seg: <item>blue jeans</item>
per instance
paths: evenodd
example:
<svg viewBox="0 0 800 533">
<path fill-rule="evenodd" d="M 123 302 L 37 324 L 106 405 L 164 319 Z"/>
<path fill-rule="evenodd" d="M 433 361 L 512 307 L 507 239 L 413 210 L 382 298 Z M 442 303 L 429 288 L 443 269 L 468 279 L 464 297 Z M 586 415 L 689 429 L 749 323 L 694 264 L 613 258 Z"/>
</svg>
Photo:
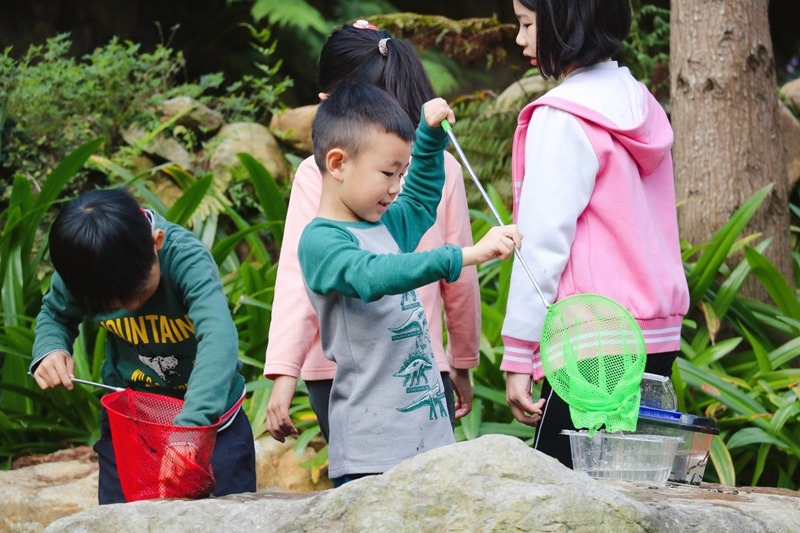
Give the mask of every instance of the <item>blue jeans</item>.
<svg viewBox="0 0 800 533">
<path fill-rule="evenodd" d="M 253 433 L 248 419 L 244 411 L 240 409 L 231 425 L 218 433 L 211 460 L 216 486 L 213 496 L 221 496 L 256 491 L 255 451 Z M 101 436 L 93 448 L 98 455 L 99 465 L 98 499 L 100 505 L 126 502 L 121 486 L 113 447 L 112 438 L 106 410 L 101 411 Z"/>
</svg>

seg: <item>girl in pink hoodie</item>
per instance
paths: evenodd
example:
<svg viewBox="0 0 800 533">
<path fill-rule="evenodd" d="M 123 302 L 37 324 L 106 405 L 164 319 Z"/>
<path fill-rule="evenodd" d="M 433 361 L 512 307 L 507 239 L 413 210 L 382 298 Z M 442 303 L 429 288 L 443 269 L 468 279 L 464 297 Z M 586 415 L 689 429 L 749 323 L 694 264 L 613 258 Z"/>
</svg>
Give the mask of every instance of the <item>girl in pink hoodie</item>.
<svg viewBox="0 0 800 533">
<path fill-rule="evenodd" d="M 521 252 L 549 303 L 580 292 L 607 295 L 629 310 L 642 328 L 648 352 L 646 371 L 669 376 L 680 346 L 680 327 L 690 301 L 680 253 L 671 153 L 673 133 L 665 113 L 643 84 L 634 79 L 628 70 L 610 59 L 630 30 L 631 14 L 628 0 L 512 0 L 520 26 L 516 42 L 544 78 L 563 78 L 560 85 L 522 109 L 512 149 L 513 217 L 525 239 Z M 515 419 L 538 427 L 534 447 L 572 467 L 569 439 L 559 432 L 573 428 L 567 404 L 555 394 L 543 374 L 538 349 L 546 309 L 523 269 L 515 262 L 503 331 L 505 349 L 501 369 L 507 372 L 507 399 Z M 544 379 L 540 401 L 533 403 L 531 395 L 532 382 Z"/>
<path fill-rule="evenodd" d="M 273 437 L 282 442 L 286 436 L 298 434 L 288 413 L 299 376 L 306 383 L 312 408 L 317 416 L 324 438 L 328 439 L 328 402 L 336 366 L 322 354 L 318 321 L 305 290 L 297 256 L 297 245 L 303 229 L 318 212 L 323 177 L 311 156 L 299 165 L 293 181 L 277 275 L 264 373 L 274 383 L 267 410 L 267 427 Z M 430 82 L 418 57 L 408 42 L 394 38 L 364 21 L 335 30 L 324 46 L 319 60 L 319 83 L 323 99 L 339 85 L 345 83 L 366 83 L 383 88 L 398 99 L 416 126 L 419 121 L 422 104 L 435 96 Z M 445 389 L 451 423 L 471 410 L 472 392 L 469 369 L 478 365 L 480 333 L 480 297 L 475 266 L 465 268 L 458 280 L 450 284 L 443 281 L 417 289 L 428 315 L 432 345 Z M 447 244 L 469 246 L 473 244 L 461 166 L 449 153 L 445 152 L 445 184 L 435 223 L 421 240 L 418 250 L 437 248 Z M 442 311 L 448 334 L 447 350 L 443 347 L 442 328 Z"/>
</svg>

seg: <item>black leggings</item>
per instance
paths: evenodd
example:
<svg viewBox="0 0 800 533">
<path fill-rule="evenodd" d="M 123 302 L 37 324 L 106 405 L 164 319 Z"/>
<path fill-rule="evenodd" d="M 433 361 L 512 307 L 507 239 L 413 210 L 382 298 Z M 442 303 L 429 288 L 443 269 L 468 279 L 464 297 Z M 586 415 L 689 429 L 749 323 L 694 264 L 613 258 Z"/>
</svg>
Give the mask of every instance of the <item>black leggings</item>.
<svg viewBox="0 0 800 533">
<path fill-rule="evenodd" d="M 310 404 L 317 417 L 324 439 L 328 442 L 330 433 L 328 412 L 329 408 L 329 401 L 333 380 L 314 380 L 305 382 L 308 390 Z M 452 427 L 455 427 L 455 403 L 453 386 L 448 372 L 442 372 L 441 377 L 443 385 L 447 407 Z"/>
<path fill-rule="evenodd" d="M 545 377 L 542 386 L 541 397 L 546 399 L 542 417 L 538 424 L 535 437 L 534 448 L 558 460 L 567 467 L 572 468 L 572 460 L 569 436 L 560 434 L 562 430 L 576 430 L 572 422 L 568 404 L 555 393 Z M 672 372 L 672 365 L 680 352 L 664 352 L 666 353 L 648 354 L 644 372 L 670 377 Z"/>
</svg>

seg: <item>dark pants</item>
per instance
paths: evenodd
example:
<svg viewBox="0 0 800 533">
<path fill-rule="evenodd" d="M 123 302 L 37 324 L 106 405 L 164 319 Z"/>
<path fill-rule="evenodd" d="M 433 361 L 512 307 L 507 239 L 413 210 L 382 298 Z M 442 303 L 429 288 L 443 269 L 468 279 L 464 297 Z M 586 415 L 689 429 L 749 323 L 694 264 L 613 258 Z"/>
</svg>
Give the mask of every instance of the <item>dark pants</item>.
<svg viewBox="0 0 800 533">
<path fill-rule="evenodd" d="M 314 380 L 312 381 L 305 381 L 309 396 L 310 405 L 316 416 L 325 441 L 329 442 L 330 429 L 329 424 L 329 401 L 333 380 Z M 449 376 L 449 372 L 442 372 L 441 377 L 443 385 L 447 407 L 452 427 L 455 428 L 455 401 L 453 384 Z"/>
<path fill-rule="evenodd" d="M 545 378 L 542 385 L 541 397 L 546 399 L 542 417 L 538 424 L 535 437 L 534 448 L 558 460 L 567 467 L 572 468 L 572 460 L 569 436 L 560 434 L 562 430 L 576 430 L 572 422 L 568 404 L 557 395 Z M 680 352 L 666 352 L 668 353 L 648 354 L 644 372 L 666 376 L 671 376 L 673 364 Z"/>
<path fill-rule="evenodd" d="M 216 483 L 214 497 L 256 491 L 255 454 L 253 433 L 248 419 L 244 411 L 240 409 L 230 426 L 218 432 L 211 463 Z M 101 436 L 93 448 L 98 455 L 99 465 L 98 499 L 100 505 L 126 502 L 121 487 L 106 410 L 103 408 L 101 415 Z"/>
</svg>

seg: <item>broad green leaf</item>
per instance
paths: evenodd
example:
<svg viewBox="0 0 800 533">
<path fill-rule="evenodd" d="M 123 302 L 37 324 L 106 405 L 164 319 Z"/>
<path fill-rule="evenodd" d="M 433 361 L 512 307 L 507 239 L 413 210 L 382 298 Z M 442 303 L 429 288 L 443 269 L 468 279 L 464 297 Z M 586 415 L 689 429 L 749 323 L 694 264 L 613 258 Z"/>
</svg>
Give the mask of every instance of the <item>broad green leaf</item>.
<svg viewBox="0 0 800 533">
<path fill-rule="evenodd" d="M 282 222 L 286 220 L 287 206 L 281 191 L 271 174 L 263 165 L 250 155 L 245 153 L 239 153 L 237 156 L 250 175 L 258 199 L 264 213 L 269 221 L 273 222 L 278 221 Z M 280 248 L 282 241 L 283 228 L 273 226 L 272 234 L 278 248 Z"/>
<path fill-rule="evenodd" d="M 31 219 L 32 224 L 38 224 L 44 214 L 61 195 L 67 184 L 83 166 L 91 155 L 97 151 L 104 142 L 104 139 L 97 139 L 86 143 L 78 148 L 61 161 L 57 166 L 48 176 L 35 201 L 36 206 Z"/>
<path fill-rule="evenodd" d="M 724 381 L 717 375 L 707 370 L 702 370 L 690 362 L 679 357 L 676 361 L 682 379 L 693 386 L 700 388 L 708 395 L 719 400 L 733 410 L 745 416 L 752 417 L 765 414 L 766 409 L 755 400 L 737 388 Z"/>
<path fill-rule="evenodd" d="M 505 390 L 500 390 L 477 384 L 473 385 L 473 392 L 475 397 L 482 398 L 488 400 L 497 405 L 504 406 L 508 403 L 506 401 Z"/>
<path fill-rule="evenodd" d="M 725 315 L 740 291 L 751 271 L 749 263 L 744 259 L 739 262 L 730 275 L 720 287 L 714 299 L 714 307 L 721 317 Z M 768 247 L 770 240 L 767 239 L 753 246 L 756 250 L 762 253 Z"/>
<path fill-rule="evenodd" d="M 249 386 L 247 390 L 253 393 L 247 398 L 243 406 L 250 422 L 254 437 L 256 439 L 263 435 L 267 431 L 266 424 L 266 418 L 267 406 L 272 387 L 272 381 L 264 379 L 260 379 L 256 382 L 260 385 L 270 385 L 267 387 L 257 387 Z"/>
<path fill-rule="evenodd" d="M 787 449 L 787 444 L 780 439 L 768 433 L 761 428 L 753 427 L 747 427 L 739 430 L 731 436 L 727 443 L 728 449 L 732 449 L 753 444 L 762 444 L 764 443 L 771 444 L 783 449 Z"/>
<path fill-rule="evenodd" d="M 535 435 L 535 428 L 518 423 L 486 422 L 481 424 L 480 430 L 482 435 L 489 434 L 501 434 L 518 437 L 524 439 L 532 439 Z"/>
<path fill-rule="evenodd" d="M 168 211 L 165 218 L 173 223 L 181 225 L 186 225 L 192 217 L 197 208 L 203 200 L 211 185 L 214 175 L 208 174 L 189 187 Z"/>
<path fill-rule="evenodd" d="M 766 461 L 769 453 L 773 446 L 769 444 L 761 444 L 758 449 L 751 484 L 755 486 L 758 484 L 765 467 Z"/>
<path fill-rule="evenodd" d="M 772 369 L 777 369 L 787 364 L 800 356 L 800 336 L 787 342 L 768 354 L 768 356 Z"/>
<path fill-rule="evenodd" d="M 706 328 L 712 342 L 713 343 L 720 328 L 720 320 L 719 316 L 711 303 L 704 301 L 699 301 L 698 306 L 704 316 Z"/>
<path fill-rule="evenodd" d="M 776 433 L 781 431 L 788 422 L 793 421 L 797 421 L 800 414 L 800 403 L 795 395 L 794 399 L 790 399 L 788 403 L 778 408 L 778 409 L 773 415 L 769 425 L 769 430 Z"/>
<path fill-rule="evenodd" d="M 725 261 L 738 236 L 750 220 L 773 187 L 769 185 L 758 191 L 744 202 L 732 215 L 728 221 L 715 234 L 709 242 L 687 277 L 689 282 L 691 301 L 694 303 L 698 302 L 717 276 L 718 271 Z"/>
<path fill-rule="evenodd" d="M 459 420 L 464 436 L 465 440 L 473 440 L 480 436 L 481 419 L 483 412 L 483 403 L 481 399 L 477 398 L 473 400 L 473 408 L 468 414 Z"/>
<path fill-rule="evenodd" d="M 230 254 L 234 252 L 236 248 L 244 238 L 252 233 L 256 233 L 262 229 L 266 228 L 269 224 L 263 223 L 261 224 L 253 225 L 230 235 L 216 242 L 211 250 L 212 254 L 216 263 L 219 264 Z"/>
<path fill-rule="evenodd" d="M 697 353 L 692 360 L 692 363 L 698 367 L 704 367 L 719 360 L 731 352 L 741 343 L 742 339 L 740 338 L 732 338 L 723 340 Z"/>
<path fill-rule="evenodd" d="M 269 252 L 264 241 L 260 236 L 246 232 L 245 238 L 250 250 L 251 259 L 261 264 L 267 264 L 272 262 Z M 230 207 L 226 205 L 225 210 L 225 214 L 229 216 L 235 225 L 239 230 L 244 231 L 251 227 L 251 224 Z M 277 224 L 283 227 L 283 221 L 275 221 L 266 223 L 271 226 Z"/>
<path fill-rule="evenodd" d="M 746 327 L 742 326 L 742 330 L 744 333 L 746 339 L 752 348 L 755 355 L 758 368 L 760 372 L 767 372 L 773 369 L 769 359 L 769 354 L 767 348 L 762 345 L 749 331 Z"/>
<path fill-rule="evenodd" d="M 723 440 L 719 435 L 715 435 L 712 440 L 709 453 L 712 462 L 720 482 L 722 485 L 736 486 L 736 473 L 730 453 Z"/>
<path fill-rule="evenodd" d="M 796 319 L 800 319 L 800 303 L 797 298 L 795 291 L 772 264 L 761 254 L 751 248 L 745 248 L 745 256 L 753 271 L 770 296 L 782 313 Z"/>
<path fill-rule="evenodd" d="M 301 455 L 312 439 L 321 433 L 320 426 L 316 425 L 302 432 L 297 438 L 294 445 L 294 449 L 295 453 L 298 457 Z"/>
</svg>

